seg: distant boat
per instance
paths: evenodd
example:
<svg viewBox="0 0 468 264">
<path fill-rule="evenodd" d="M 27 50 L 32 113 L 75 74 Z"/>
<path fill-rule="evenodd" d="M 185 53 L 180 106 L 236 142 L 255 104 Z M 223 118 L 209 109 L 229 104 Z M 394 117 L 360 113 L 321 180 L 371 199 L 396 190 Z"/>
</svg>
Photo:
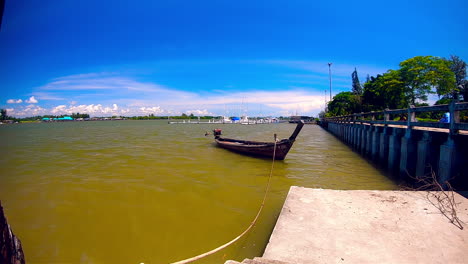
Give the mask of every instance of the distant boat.
<svg viewBox="0 0 468 264">
<path fill-rule="evenodd" d="M 233 123 L 233 122 L 229 117 L 223 116 L 222 119 L 222 123 Z"/>
<path fill-rule="evenodd" d="M 247 125 L 250 124 L 255 124 L 255 122 L 249 120 L 248 116 L 244 115 L 245 116 L 242 116 L 239 122 L 241 124 Z"/>
<path fill-rule="evenodd" d="M 287 139 L 283 139 L 276 142 L 276 152 L 275 149 L 275 142 L 265 142 L 251 141 L 223 138 L 221 136 L 221 130 L 217 129 L 213 130 L 217 146 L 236 152 L 244 154 L 253 156 L 268 157 L 272 158 L 275 153 L 275 160 L 284 160 L 299 133 L 304 125 L 304 122 L 300 121 L 297 125 L 294 131 L 291 136 Z"/>
</svg>

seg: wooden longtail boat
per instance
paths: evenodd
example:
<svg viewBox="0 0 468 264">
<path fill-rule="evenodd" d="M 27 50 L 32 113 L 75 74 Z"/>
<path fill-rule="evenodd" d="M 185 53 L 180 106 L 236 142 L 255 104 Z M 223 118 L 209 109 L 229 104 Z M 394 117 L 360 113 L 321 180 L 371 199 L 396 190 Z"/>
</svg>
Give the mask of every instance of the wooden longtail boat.
<svg viewBox="0 0 468 264">
<path fill-rule="evenodd" d="M 265 142 L 251 141 L 241 140 L 226 138 L 221 138 L 221 129 L 215 129 L 214 131 L 215 141 L 219 147 L 227 149 L 236 152 L 253 156 L 268 157 L 272 158 L 274 153 L 275 142 Z M 297 136 L 301 130 L 305 122 L 301 121 L 297 125 L 292 135 L 287 139 L 283 139 L 276 142 L 276 146 L 275 157 L 276 160 L 284 160 L 286 156 L 293 144 Z M 276 140 L 276 133 L 275 138 Z"/>
</svg>

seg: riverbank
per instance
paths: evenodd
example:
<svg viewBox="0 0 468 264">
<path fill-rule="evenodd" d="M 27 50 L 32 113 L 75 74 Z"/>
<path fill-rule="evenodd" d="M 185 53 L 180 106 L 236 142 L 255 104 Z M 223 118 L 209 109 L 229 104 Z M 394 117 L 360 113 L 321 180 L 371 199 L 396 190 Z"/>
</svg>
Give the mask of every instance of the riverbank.
<svg viewBox="0 0 468 264">
<path fill-rule="evenodd" d="M 468 231 L 465 226 L 468 221 L 468 200 L 454 192 L 454 199 L 457 205 L 457 216 L 462 223 L 461 227 L 456 223 L 450 223 L 451 214 L 447 211 L 445 216 L 439 209 L 440 204 L 436 198 L 443 193 L 437 192 L 391 191 L 365 191 L 357 190 L 345 191 L 303 188 L 293 186 L 290 190 L 262 258 L 256 258 L 256 262 L 248 261 L 243 263 L 383 263 L 465 263 L 468 256 Z M 261 262 L 263 258 L 278 262 Z"/>
</svg>

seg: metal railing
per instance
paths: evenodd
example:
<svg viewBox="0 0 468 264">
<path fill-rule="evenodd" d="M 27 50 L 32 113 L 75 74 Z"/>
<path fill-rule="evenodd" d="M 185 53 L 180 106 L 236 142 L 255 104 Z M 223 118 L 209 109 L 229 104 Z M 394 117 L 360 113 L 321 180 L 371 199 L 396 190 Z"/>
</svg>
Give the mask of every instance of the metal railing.
<svg viewBox="0 0 468 264">
<path fill-rule="evenodd" d="M 383 111 L 360 113 L 356 113 L 351 115 L 323 118 L 322 121 L 332 123 L 355 124 L 384 125 L 384 126 L 393 125 L 398 125 L 407 126 L 407 128 L 417 127 L 440 128 L 450 129 L 449 130 L 450 135 L 458 134 L 459 130 L 468 130 L 468 123 L 460 123 L 460 111 L 468 110 L 468 102 L 458 103 L 453 101 L 449 104 L 430 106 L 417 107 L 411 106 L 406 109 L 397 109 L 393 110 L 387 109 Z M 450 120 L 448 123 L 436 122 L 419 122 L 416 118 L 416 113 L 422 113 L 425 112 L 450 112 Z M 407 120 L 401 121 L 395 121 L 390 118 L 393 116 L 398 115 L 402 116 L 406 114 L 407 116 Z"/>
</svg>

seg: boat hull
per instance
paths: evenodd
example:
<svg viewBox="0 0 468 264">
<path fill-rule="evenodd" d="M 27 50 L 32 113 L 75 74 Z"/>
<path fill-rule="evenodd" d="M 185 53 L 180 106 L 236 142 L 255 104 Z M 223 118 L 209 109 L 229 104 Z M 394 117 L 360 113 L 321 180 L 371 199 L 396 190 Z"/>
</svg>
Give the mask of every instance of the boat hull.
<svg viewBox="0 0 468 264">
<path fill-rule="evenodd" d="M 271 142 L 264 142 L 241 140 L 225 138 L 221 138 L 221 130 L 216 128 L 213 132 L 215 137 L 215 141 L 218 147 L 219 147 L 239 153 L 248 155 L 252 156 L 273 158 L 273 157 L 277 160 L 284 160 L 290 149 L 295 141 L 296 137 L 300 132 L 305 122 L 300 121 L 297 125 L 292 135 L 287 139 L 282 139 L 281 141 Z M 276 133 L 275 138 L 276 140 Z"/>
<path fill-rule="evenodd" d="M 239 153 L 253 156 L 273 158 L 273 154 L 276 160 L 284 160 L 294 142 L 288 139 L 285 139 L 281 141 L 276 143 L 276 151 L 274 151 L 275 147 L 275 143 L 269 142 L 258 142 L 246 141 L 224 138 L 219 138 L 215 139 L 217 146 L 226 149 Z"/>
</svg>

